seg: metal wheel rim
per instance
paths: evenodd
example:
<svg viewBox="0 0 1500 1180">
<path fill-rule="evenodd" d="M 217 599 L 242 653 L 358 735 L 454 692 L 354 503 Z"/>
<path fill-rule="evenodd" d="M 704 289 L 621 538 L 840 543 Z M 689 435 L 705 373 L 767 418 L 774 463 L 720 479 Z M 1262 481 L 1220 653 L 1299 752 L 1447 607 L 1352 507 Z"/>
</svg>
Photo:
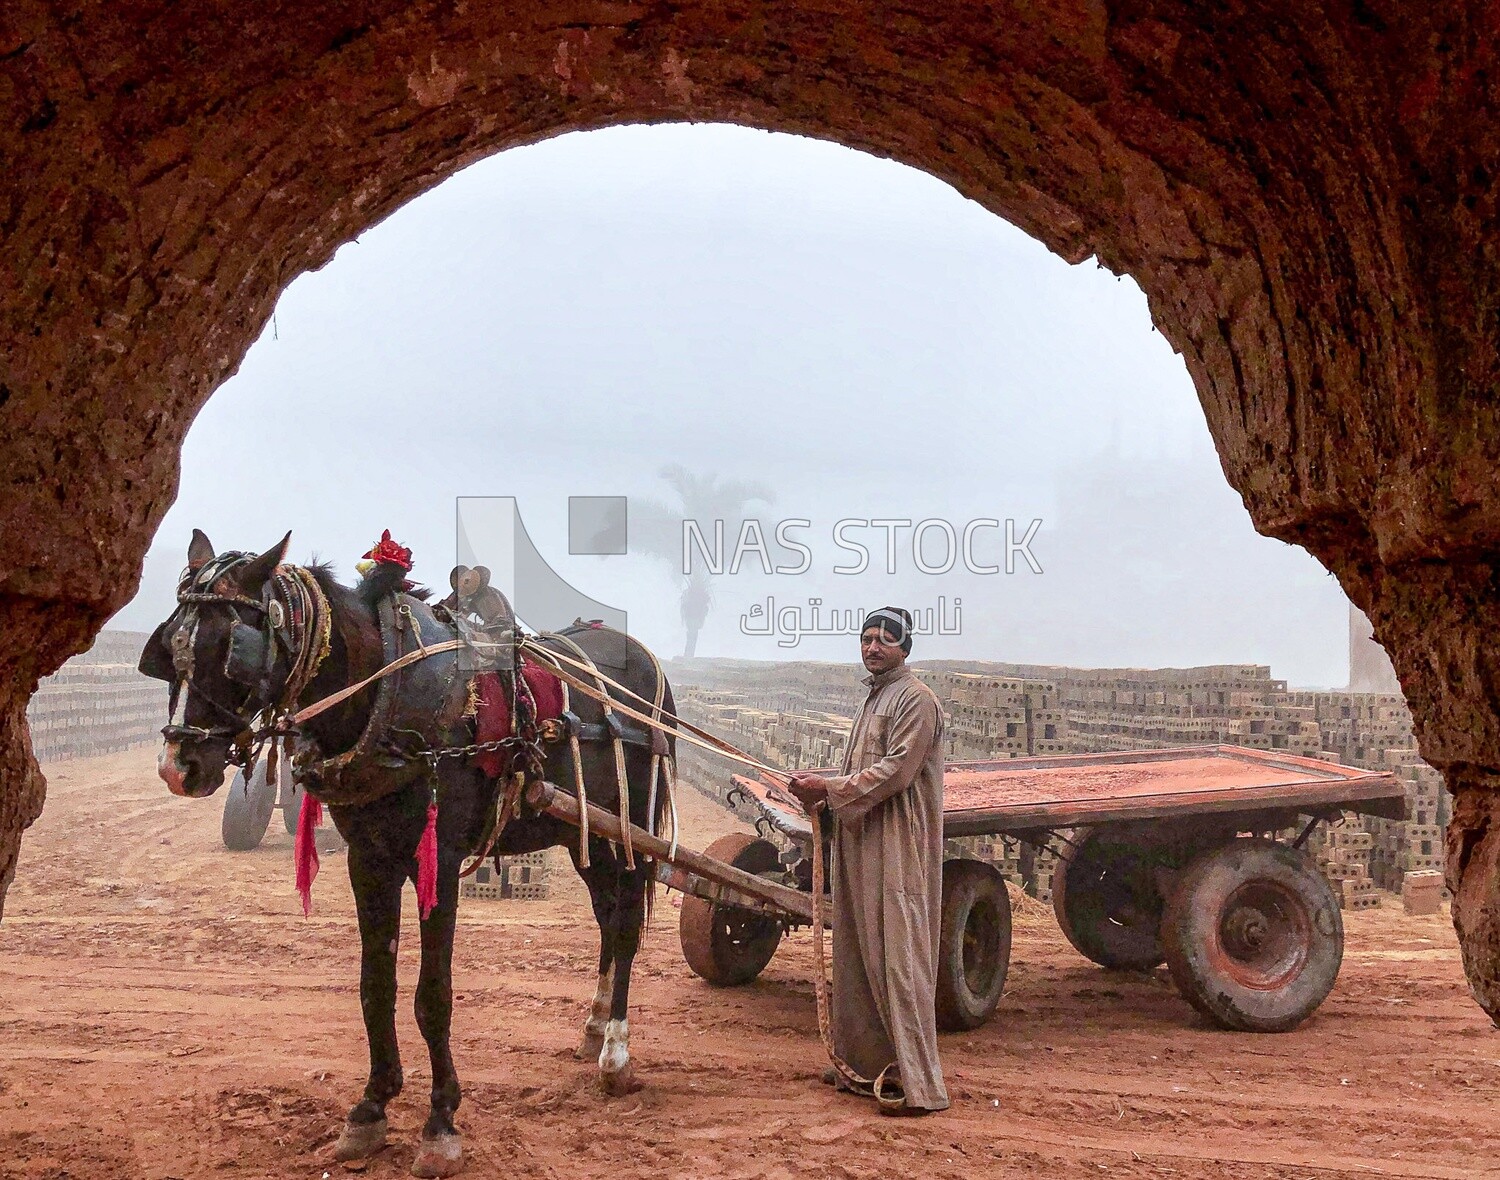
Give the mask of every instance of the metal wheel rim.
<svg viewBox="0 0 1500 1180">
<path fill-rule="evenodd" d="M 998 907 L 992 899 L 980 898 L 972 905 L 966 918 L 962 939 L 962 961 L 965 985 L 976 996 L 986 996 L 993 986 L 999 967 L 996 956 L 992 953 L 1000 938 L 1001 923 Z"/>
<path fill-rule="evenodd" d="M 1277 991 L 1301 974 L 1308 961 L 1314 936 L 1312 917 L 1302 899 L 1296 893 L 1277 882 L 1263 879 L 1242 883 L 1227 896 L 1221 908 L 1211 952 L 1226 976 L 1245 988 L 1260 991 Z"/>
<path fill-rule="evenodd" d="M 765 957 L 766 943 L 772 943 L 772 950 L 779 941 L 780 929 L 775 920 L 748 911 L 726 906 L 717 906 L 714 915 L 714 942 L 722 957 L 737 964 L 755 963 Z"/>
</svg>

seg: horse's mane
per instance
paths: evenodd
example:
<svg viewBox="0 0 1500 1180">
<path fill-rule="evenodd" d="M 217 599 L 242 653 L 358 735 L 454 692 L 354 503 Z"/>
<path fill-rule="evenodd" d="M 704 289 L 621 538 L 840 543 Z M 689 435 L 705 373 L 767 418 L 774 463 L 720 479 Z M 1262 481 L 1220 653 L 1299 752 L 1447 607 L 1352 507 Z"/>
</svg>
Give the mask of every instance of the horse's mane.
<svg viewBox="0 0 1500 1180">
<path fill-rule="evenodd" d="M 380 563 L 354 587 L 348 587 L 338 581 L 332 562 L 313 560 L 306 568 L 330 600 L 355 600 L 373 610 L 381 598 L 401 590 L 406 579 L 405 573 L 393 564 Z M 427 586 L 415 586 L 403 592 L 422 601 L 427 601 L 433 592 Z"/>
</svg>

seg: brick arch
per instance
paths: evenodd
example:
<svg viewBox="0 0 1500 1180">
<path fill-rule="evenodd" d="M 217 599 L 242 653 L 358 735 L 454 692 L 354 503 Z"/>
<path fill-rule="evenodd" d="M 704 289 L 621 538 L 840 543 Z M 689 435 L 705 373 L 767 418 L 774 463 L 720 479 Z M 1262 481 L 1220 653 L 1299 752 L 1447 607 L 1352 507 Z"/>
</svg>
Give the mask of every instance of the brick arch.
<svg viewBox="0 0 1500 1180">
<path fill-rule="evenodd" d="M 1186 359 L 1228 478 L 1262 531 L 1306 546 L 1335 572 L 1391 651 L 1414 710 L 1424 752 L 1458 793 L 1450 865 L 1469 974 L 1486 1009 L 1500 1012 L 1500 931 L 1484 913 L 1500 845 L 1488 826 L 1500 770 L 1500 669 L 1487 647 L 1500 613 L 1492 569 L 1500 534 L 1495 331 L 1495 40 L 1478 3 L 1321 5 L 1275 0 L 1241 10 L 1165 0 L 899 4 L 788 0 L 772 5 L 563 0 L 543 5 L 380 0 L 85 4 L 66 14 L 40 0 L 16 0 L 0 19 L 0 211 L 7 280 L 0 288 L 0 672 L 0 892 L 13 874 L 20 832 L 39 810 L 43 786 L 25 742 L 23 705 L 36 679 L 82 645 L 132 592 L 150 536 L 175 493 L 179 447 L 194 413 L 237 366 L 287 283 L 394 209 L 478 157 L 557 133 L 630 122 L 715 120 L 812 135 L 891 157 L 933 173 L 1075 262 L 1091 256 L 1142 285 L 1158 327 Z"/>
</svg>

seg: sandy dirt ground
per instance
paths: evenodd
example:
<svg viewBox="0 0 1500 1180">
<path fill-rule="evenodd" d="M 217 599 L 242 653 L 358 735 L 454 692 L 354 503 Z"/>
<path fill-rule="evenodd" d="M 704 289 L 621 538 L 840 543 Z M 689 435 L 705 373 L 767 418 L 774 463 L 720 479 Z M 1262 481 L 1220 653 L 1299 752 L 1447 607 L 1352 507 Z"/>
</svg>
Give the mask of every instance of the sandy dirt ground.
<svg viewBox="0 0 1500 1180">
<path fill-rule="evenodd" d="M 592 986 L 596 941 L 583 890 L 559 854 L 546 902 L 464 902 L 456 958 L 455 1054 L 466 1091 L 460 1117 L 472 1177 L 774 1179 L 811 1175 L 857 1180 L 878 1177 L 1468 1177 L 1500 1173 L 1500 1036 L 1468 998 L 1448 918 L 1405 918 L 1397 901 L 1350 917 L 1347 954 L 1338 987 L 1316 1017 L 1290 1035 L 1258 1036 L 1213 1031 L 1196 1018 L 1164 977 L 1108 973 L 1078 957 L 1035 902 L 1018 914 L 1012 972 L 997 1017 L 980 1031 L 940 1039 L 954 1109 L 919 1121 L 880 1118 L 869 1104 L 820 1086 L 808 933 L 791 936 L 761 979 L 744 989 L 714 990 L 687 971 L 677 943 L 675 908 L 662 903 L 636 966 L 631 1048 L 646 1089 L 623 1100 L 604 1099 L 590 1067 L 571 1058 Z M 0 1178 L 404 1177 L 425 1112 L 429 1067 L 410 1009 L 414 939 L 403 950 L 400 1024 L 408 1088 L 390 1107 L 393 1145 L 361 1168 L 331 1163 L 333 1134 L 364 1083 L 365 1049 L 357 997 L 357 936 L 342 855 L 325 856 L 312 919 L 301 918 L 292 886 L 291 843 L 277 819 L 257 852 L 230 854 L 219 843 L 220 801 L 178 801 L 155 779 L 152 748 L 51 767 L 47 811 L 29 836 L 0 931 Z M 694 792 L 684 791 L 684 827 L 699 847 L 736 822 Z"/>
</svg>

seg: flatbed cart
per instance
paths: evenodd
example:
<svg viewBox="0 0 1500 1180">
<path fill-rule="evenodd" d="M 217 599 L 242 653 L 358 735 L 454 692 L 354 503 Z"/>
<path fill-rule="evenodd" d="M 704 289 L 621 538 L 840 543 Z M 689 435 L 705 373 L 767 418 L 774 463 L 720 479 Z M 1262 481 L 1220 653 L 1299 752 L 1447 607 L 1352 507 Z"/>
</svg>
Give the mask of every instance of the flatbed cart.
<svg viewBox="0 0 1500 1180">
<path fill-rule="evenodd" d="M 1343 924 L 1337 897 L 1302 846 L 1320 822 L 1336 821 L 1345 811 L 1403 819 L 1404 788 L 1390 775 L 1269 751 L 1220 745 L 948 764 L 945 775 L 945 837 L 1006 834 L 1034 846 L 1062 846 L 1052 877 L 1053 908 L 1064 934 L 1081 954 L 1104 967 L 1147 971 L 1165 962 L 1179 991 L 1203 1015 L 1225 1028 L 1258 1032 L 1289 1031 L 1315 1011 L 1332 988 L 1343 957 Z M 633 826 L 633 847 L 657 858 L 659 881 L 684 893 L 679 933 L 685 956 L 693 971 L 715 985 L 743 985 L 766 968 L 787 929 L 811 923 L 811 826 L 795 800 L 772 780 L 735 775 L 731 795 L 754 807 L 760 826 L 780 834 L 783 844 L 739 832 L 720 838 L 701 853 L 676 848 Z M 1003 991 L 1011 944 L 1010 896 L 999 870 L 978 860 L 951 859 L 944 864 L 937 1003 L 939 1026 L 950 1031 L 978 1027 L 992 1015 Z M 531 787 L 532 805 L 577 823 L 577 799 L 544 782 Z M 591 805 L 590 828 L 602 836 L 619 838 L 619 819 Z"/>
</svg>

